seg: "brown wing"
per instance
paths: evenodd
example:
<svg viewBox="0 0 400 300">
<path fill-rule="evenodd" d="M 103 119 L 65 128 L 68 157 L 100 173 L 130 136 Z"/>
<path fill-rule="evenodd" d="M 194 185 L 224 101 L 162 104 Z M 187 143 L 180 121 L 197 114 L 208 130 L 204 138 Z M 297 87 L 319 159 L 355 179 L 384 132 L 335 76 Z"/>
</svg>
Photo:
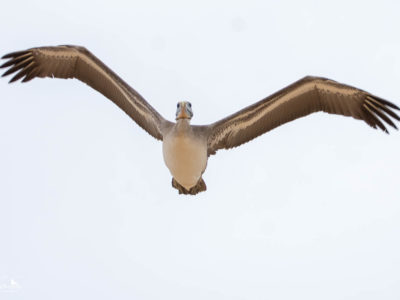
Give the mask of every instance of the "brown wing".
<svg viewBox="0 0 400 300">
<path fill-rule="evenodd" d="M 396 105 L 372 95 L 362 90 L 327 79 L 316 77 L 306 77 L 266 98 L 248 107 L 209 126 L 208 135 L 208 154 L 214 154 L 219 149 L 227 149 L 235 147 L 247 142 L 268 131 L 283 124 L 318 111 L 323 111 L 328 113 L 349 116 L 363 121 L 374 128 L 378 128 L 388 133 L 384 122 L 397 129 L 396 125 L 389 117 L 400 120 L 399 116 L 393 112 L 393 108 L 399 110 Z"/>
<path fill-rule="evenodd" d="M 133 120 L 151 135 L 157 139 L 162 140 L 162 127 L 167 121 L 133 89 L 97 58 L 82 46 L 65 46 L 32 48 L 24 51 L 13 52 L 2 57 L 4 59 L 8 59 L 0 68 L 10 68 L 2 75 L 4 76 L 18 72 L 10 81 L 10 83 L 22 78 L 22 82 L 26 82 L 36 77 L 76 78 L 84 82 L 111 100 L 130 116 Z"/>
</svg>

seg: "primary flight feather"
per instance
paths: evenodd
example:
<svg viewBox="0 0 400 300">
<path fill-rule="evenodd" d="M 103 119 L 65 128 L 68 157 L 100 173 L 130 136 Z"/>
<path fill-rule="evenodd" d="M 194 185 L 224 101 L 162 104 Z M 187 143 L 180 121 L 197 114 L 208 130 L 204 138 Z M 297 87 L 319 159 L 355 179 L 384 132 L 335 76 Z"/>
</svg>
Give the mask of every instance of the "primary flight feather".
<svg viewBox="0 0 400 300">
<path fill-rule="evenodd" d="M 347 116 L 364 121 L 373 128 L 378 128 L 388 133 L 387 124 L 397 129 L 394 120 L 400 121 L 400 117 L 393 110 L 400 110 L 396 105 L 362 90 L 327 79 L 319 77 L 306 77 L 262 100 L 210 125 L 199 126 L 189 125 L 193 114 L 190 102 L 179 102 L 177 106 L 175 122 L 171 122 L 162 117 L 145 99 L 91 53 L 83 47 L 66 45 L 54 47 L 41 47 L 10 53 L 1 57 L 7 60 L 0 68 L 9 68 L 2 76 L 16 73 L 10 82 L 21 79 L 24 83 L 36 77 L 78 78 L 111 100 L 130 116 L 134 121 L 156 139 L 163 141 L 163 154 L 165 163 L 173 176 L 172 185 L 180 193 L 193 195 L 206 190 L 202 175 L 206 169 L 208 157 L 220 149 L 227 149 L 239 146 L 280 125 L 318 111 Z"/>
</svg>

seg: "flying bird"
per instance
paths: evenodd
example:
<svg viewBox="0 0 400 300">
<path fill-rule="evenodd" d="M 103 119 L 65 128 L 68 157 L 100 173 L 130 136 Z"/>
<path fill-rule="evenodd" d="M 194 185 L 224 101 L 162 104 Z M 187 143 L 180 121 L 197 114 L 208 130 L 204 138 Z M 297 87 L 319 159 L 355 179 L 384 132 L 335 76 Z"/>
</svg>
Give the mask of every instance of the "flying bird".
<svg viewBox="0 0 400 300">
<path fill-rule="evenodd" d="M 180 194 L 189 194 L 193 195 L 206 190 L 206 185 L 202 177 L 207 165 L 208 157 L 214 154 L 220 149 L 230 149 L 243 144 L 283 124 L 318 111 L 347 116 L 364 121 L 372 127 L 388 133 L 387 124 L 397 129 L 393 119 L 400 122 L 400 117 L 393 111 L 400 109 L 396 105 L 362 90 L 326 78 L 307 76 L 264 99 L 212 124 L 200 126 L 190 124 L 193 114 L 191 102 L 177 102 L 175 122 L 168 121 L 150 105 L 144 98 L 84 47 L 64 45 L 53 47 L 39 47 L 7 54 L 1 58 L 8 59 L 0 68 L 10 68 L 2 75 L 4 76 L 17 72 L 10 82 L 20 79 L 25 83 L 36 77 L 77 78 L 104 95 L 117 105 L 141 127 L 156 139 L 162 141 L 164 161 L 172 176 L 172 186 L 178 190 Z"/>
</svg>

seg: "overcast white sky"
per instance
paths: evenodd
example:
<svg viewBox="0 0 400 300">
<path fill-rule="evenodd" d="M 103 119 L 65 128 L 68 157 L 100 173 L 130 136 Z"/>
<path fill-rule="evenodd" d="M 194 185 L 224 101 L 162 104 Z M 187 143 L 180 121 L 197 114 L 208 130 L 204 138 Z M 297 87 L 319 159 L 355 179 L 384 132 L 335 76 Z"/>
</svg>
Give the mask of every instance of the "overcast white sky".
<svg viewBox="0 0 400 300">
<path fill-rule="evenodd" d="M 150 137 L 105 97 L 76 80 L 35 80 L 27 84 L 7 84 L 8 79 L 0 79 L 0 299 L 376 299 L 400 299 L 400 133 L 394 130 L 389 136 L 353 119 L 319 113 L 285 125 L 235 150 L 221 151 L 210 159 L 204 178 L 209 190 L 195 197 L 179 196 L 171 186 L 171 177 L 162 160 L 161 144 Z M 173 120 L 177 101 L 187 100 L 193 103 L 194 124 L 211 123 L 261 99 L 306 75 L 319 75 L 359 87 L 400 105 L 400 1 L 394 1 L 220 1 L 80 1 L 23 1 L 3 2 L 0 23 L 0 54 L 36 46 L 70 44 L 84 45 L 129 83 L 166 117 Z"/>
</svg>

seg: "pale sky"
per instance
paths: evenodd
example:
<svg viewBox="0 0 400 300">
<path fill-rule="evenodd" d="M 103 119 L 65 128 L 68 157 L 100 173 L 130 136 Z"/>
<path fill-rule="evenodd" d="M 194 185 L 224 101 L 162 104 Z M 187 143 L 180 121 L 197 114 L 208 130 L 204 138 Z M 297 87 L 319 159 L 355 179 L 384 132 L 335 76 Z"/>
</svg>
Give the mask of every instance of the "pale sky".
<svg viewBox="0 0 400 300">
<path fill-rule="evenodd" d="M 161 145 L 138 126 L 111 101 L 77 80 L 36 79 L 27 84 L 7 84 L 9 78 L 2 78 L 0 86 L 0 299 L 238 299 L 400 299 L 400 133 L 392 129 L 390 136 L 354 119 L 320 113 L 286 124 L 236 149 L 219 152 L 209 160 L 204 178 L 209 190 L 196 196 L 181 196 L 171 186 L 171 176 L 162 159 Z M 209 124 L 271 94 L 306 75 L 323 76 L 361 88 L 400 105 L 400 1 L 150 1 L 6 1 L 2 6 L 0 55 L 37 46 L 71 44 L 84 46 L 110 67 L 151 103 L 165 117 L 173 121 L 177 101 L 192 102 L 194 113 L 193 124 Z"/>
</svg>

